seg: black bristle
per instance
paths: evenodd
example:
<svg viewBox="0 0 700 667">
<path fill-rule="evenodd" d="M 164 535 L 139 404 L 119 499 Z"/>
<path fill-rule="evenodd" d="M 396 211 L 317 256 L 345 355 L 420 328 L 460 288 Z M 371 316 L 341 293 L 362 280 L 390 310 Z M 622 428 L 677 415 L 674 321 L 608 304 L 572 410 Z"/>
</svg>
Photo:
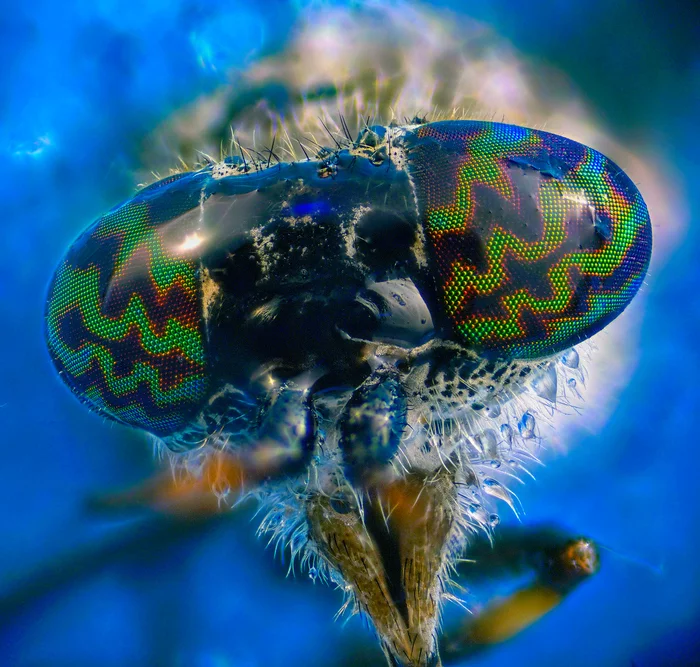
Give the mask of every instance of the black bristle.
<svg viewBox="0 0 700 667">
<path fill-rule="evenodd" d="M 304 146 L 298 138 L 297 141 L 299 144 L 305 156 L 307 161 L 311 160 L 310 159 L 308 154 Z"/>
<path fill-rule="evenodd" d="M 343 115 L 341 113 L 340 118 L 341 124 L 344 133 L 350 143 L 353 143 L 353 140 L 345 119 Z"/>
<path fill-rule="evenodd" d="M 267 162 L 267 166 L 269 169 L 271 162 L 271 160 L 273 155 L 273 151 L 276 139 L 276 134 L 274 134 L 271 146 L 268 150 L 269 150 L 269 154 Z M 277 158 L 279 163 L 279 158 Z"/>
<path fill-rule="evenodd" d="M 335 138 L 323 120 L 319 117 L 319 120 L 323 126 L 330 137 L 336 145 L 339 150 L 341 149 L 341 145 L 339 143 Z"/>
</svg>

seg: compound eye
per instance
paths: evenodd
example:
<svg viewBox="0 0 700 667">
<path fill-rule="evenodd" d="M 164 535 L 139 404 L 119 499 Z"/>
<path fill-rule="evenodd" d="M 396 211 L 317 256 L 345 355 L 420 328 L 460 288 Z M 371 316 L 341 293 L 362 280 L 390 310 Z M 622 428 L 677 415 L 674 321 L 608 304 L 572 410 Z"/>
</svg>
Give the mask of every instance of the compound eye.
<svg viewBox="0 0 700 667">
<path fill-rule="evenodd" d="M 378 210 L 373 210 L 368 212 L 356 223 L 355 230 L 356 239 L 355 244 L 357 250 L 365 262 L 371 266 L 388 266 L 398 261 L 410 259 L 411 249 L 416 239 L 416 225 L 414 220 L 408 220 L 392 211 Z"/>
<path fill-rule="evenodd" d="M 622 312 L 640 287 L 649 263 L 652 243 L 649 215 L 639 191 L 620 168 L 596 150 L 556 135 L 505 124 L 470 121 L 445 121 L 424 125 L 406 136 L 409 171 L 414 182 L 421 217 L 429 244 L 442 305 L 452 324 L 456 339 L 487 356 L 514 358 L 538 358 L 551 355 L 594 335 Z"/>
<path fill-rule="evenodd" d="M 198 219 L 202 174 L 190 173 L 154 184 L 98 220 L 72 245 L 56 273 L 50 288 L 46 308 L 46 332 L 50 354 L 61 377 L 82 402 L 103 415 L 163 437 L 175 431 L 197 410 L 206 393 L 208 377 L 204 334 L 202 324 L 202 288 L 192 231 Z"/>
</svg>

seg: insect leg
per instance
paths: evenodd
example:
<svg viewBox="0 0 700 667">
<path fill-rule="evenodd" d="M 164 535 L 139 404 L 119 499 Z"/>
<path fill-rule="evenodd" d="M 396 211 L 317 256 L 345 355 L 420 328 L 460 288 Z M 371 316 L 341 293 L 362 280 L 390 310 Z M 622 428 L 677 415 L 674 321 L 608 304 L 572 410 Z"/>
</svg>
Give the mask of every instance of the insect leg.
<svg viewBox="0 0 700 667">
<path fill-rule="evenodd" d="M 314 414 L 307 391 L 283 387 L 276 395 L 264 414 L 259 427 L 253 438 L 247 438 L 232 448 L 211 449 L 206 456 L 191 468 L 183 467 L 174 475 L 172 471 L 162 472 L 134 488 L 96 498 L 91 504 L 97 510 L 125 510 L 146 507 L 173 514 L 189 516 L 216 513 L 222 509 L 220 498 L 230 492 L 235 497 L 250 485 L 283 474 L 294 474 L 304 468 L 314 449 L 316 431 Z"/>
<path fill-rule="evenodd" d="M 395 454 L 399 446 L 402 434 L 406 426 L 406 397 L 396 370 L 388 367 L 379 367 L 355 391 L 348 402 L 340 421 L 340 445 L 349 479 L 365 478 L 375 470 L 388 463 Z"/>
<path fill-rule="evenodd" d="M 315 418 L 308 391 L 284 386 L 276 395 L 264 415 L 258 431 L 256 440 L 243 446 L 239 451 L 240 458 L 247 475 L 256 479 L 264 479 L 281 474 L 293 474 L 304 468 L 311 456 L 314 448 L 316 432 Z"/>
<path fill-rule="evenodd" d="M 485 538 L 474 540 L 467 552 L 468 559 L 458 567 L 460 580 L 471 586 L 479 580 L 521 576 L 527 573 L 531 575 L 529 581 L 509 596 L 486 606 L 483 611 L 471 617 L 455 631 L 446 633 L 441 651 L 444 658 L 453 660 L 465 658 L 512 637 L 533 624 L 558 605 L 581 583 L 599 570 L 598 550 L 594 542 L 586 538 L 571 535 L 556 527 L 531 527 L 503 527 L 497 532 L 492 544 Z"/>
</svg>

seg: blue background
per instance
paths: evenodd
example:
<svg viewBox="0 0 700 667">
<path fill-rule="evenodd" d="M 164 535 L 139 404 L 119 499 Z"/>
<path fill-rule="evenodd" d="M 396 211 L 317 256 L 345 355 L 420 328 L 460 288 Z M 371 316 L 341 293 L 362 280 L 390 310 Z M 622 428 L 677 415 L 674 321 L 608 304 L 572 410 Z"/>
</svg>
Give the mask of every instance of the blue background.
<svg viewBox="0 0 700 667">
<path fill-rule="evenodd" d="M 335 591 L 301 578 L 284 578 L 285 568 L 254 538 L 250 512 L 202 525 L 176 526 L 156 520 L 108 519 L 86 512 L 86 498 L 104 489 L 125 488 L 148 476 L 155 467 L 148 447 L 138 435 L 100 420 L 80 407 L 55 377 L 43 341 L 43 303 L 48 280 L 66 246 L 91 219 L 133 192 L 143 137 L 174 110 L 223 83 L 226 70 L 282 48 L 295 15 L 308 5 L 302 2 L 72 1 L 5 5 L 0 20 L 0 240 L 0 665 L 334 665 L 347 648 L 371 636 L 357 618 L 344 627 L 331 621 L 341 599 Z M 612 419 L 596 437 L 581 432 L 569 456 L 552 461 L 520 495 L 530 522 L 555 520 L 636 558 L 664 564 L 662 573 L 605 553 L 601 572 L 535 627 L 469 664 L 484 665 L 680 665 L 700 662 L 700 641 L 692 637 L 700 621 L 700 508 L 698 416 L 700 412 L 700 262 L 699 188 L 700 53 L 697 46 L 700 17 L 688 14 L 692 3 L 599 0 L 528 3 L 487 0 L 467 3 L 469 14 L 493 26 L 525 54 L 566 72 L 604 124 L 622 141 L 648 135 L 674 160 L 691 221 L 672 258 L 650 278 L 642 327 L 640 361 Z"/>
</svg>

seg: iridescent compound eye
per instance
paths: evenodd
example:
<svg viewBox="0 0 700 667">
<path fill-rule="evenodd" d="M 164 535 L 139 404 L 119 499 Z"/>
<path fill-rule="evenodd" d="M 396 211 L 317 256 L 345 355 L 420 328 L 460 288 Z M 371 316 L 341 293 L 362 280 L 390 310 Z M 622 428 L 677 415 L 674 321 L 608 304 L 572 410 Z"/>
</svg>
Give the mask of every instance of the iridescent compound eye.
<svg viewBox="0 0 700 667">
<path fill-rule="evenodd" d="M 553 134 L 505 124 L 470 121 L 447 121 L 427 124 L 406 135 L 409 168 L 416 190 L 418 204 L 437 268 L 440 298 L 460 341 L 486 355 L 516 358 L 539 358 L 558 352 L 594 335 L 624 310 L 642 283 L 651 255 L 651 226 L 646 206 L 637 188 L 620 168 L 600 153 L 581 144 Z"/>
<path fill-rule="evenodd" d="M 79 399 L 101 414 L 159 435 L 173 432 L 192 414 L 204 396 L 207 384 L 204 337 L 201 325 L 201 288 L 197 275 L 198 264 L 188 253 L 187 245 L 170 243 L 176 229 L 190 223 L 177 217 L 199 204 L 202 176 L 196 173 L 167 179 L 141 191 L 135 197 L 96 221 L 72 246 L 57 271 L 49 291 L 46 316 L 47 336 L 50 353 L 61 376 Z M 179 229 L 180 235 L 186 235 L 187 229 Z"/>
</svg>

